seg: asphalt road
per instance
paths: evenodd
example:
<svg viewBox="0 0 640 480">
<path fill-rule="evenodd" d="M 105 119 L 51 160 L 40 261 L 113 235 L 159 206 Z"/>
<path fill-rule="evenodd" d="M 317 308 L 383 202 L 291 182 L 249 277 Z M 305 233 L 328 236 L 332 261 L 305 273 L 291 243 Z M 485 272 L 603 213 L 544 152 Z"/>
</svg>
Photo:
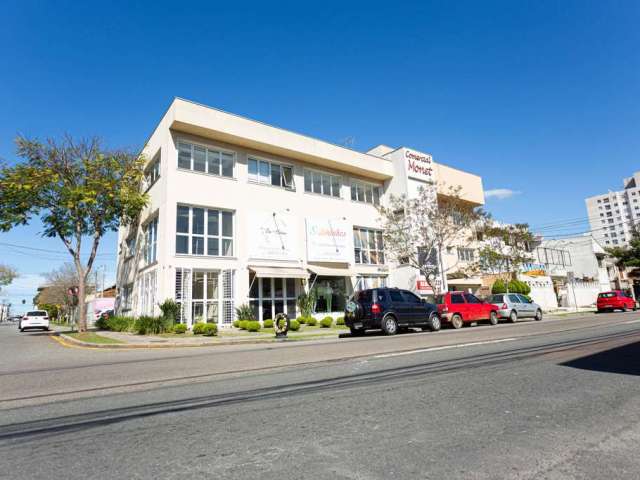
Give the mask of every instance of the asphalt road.
<svg viewBox="0 0 640 480">
<path fill-rule="evenodd" d="M 534 478 L 547 479 L 601 478 L 632 479 L 640 478 L 640 382 L 640 314 L 618 313 L 448 331 L 402 335 L 391 338 L 375 336 L 326 342 L 135 351 L 104 351 L 63 347 L 42 333 L 17 334 L 15 327 L 0 326 L 0 478 L 20 479 L 47 478 L 215 478 L 474 479 Z"/>
</svg>

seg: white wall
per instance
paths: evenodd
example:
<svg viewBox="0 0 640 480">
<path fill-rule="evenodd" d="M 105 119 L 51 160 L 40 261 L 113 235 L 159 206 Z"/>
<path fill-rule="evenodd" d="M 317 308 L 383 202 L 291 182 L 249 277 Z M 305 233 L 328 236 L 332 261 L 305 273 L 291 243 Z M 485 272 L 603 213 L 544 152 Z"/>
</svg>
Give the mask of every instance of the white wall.
<svg viewBox="0 0 640 480">
<path fill-rule="evenodd" d="M 533 277 L 525 275 L 518 275 L 518 279 L 528 284 L 532 290 L 529 295 L 533 300 L 533 301 L 541 306 L 544 311 L 554 310 L 558 308 L 558 303 L 551 278 L 547 276 Z"/>
</svg>

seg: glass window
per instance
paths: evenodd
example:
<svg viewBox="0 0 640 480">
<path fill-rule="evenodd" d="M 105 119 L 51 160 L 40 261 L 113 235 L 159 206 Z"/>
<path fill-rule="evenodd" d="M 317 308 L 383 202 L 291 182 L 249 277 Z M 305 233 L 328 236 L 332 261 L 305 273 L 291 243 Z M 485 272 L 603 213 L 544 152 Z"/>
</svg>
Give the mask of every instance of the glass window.
<svg viewBox="0 0 640 480">
<path fill-rule="evenodd" d="M 384 264 L 384 257 L 382 237 L 382 232 L 376 230 L 360 228 L 354 228 L 354 249 L 355 263 L 366 264 Z"/>
<path fill-rule="evenodd" d="M 351 199 L 355 201 L 378 205 L 380 201 L 380 187 L 374 185 L 353 180 L 351 186 Z"/>
<path fill-rule="evenodd" d="M 178 143 L 178 164 L 179 168 L 187 169 L 191 169 L 191 145 L 184 143 Z"/>
<path fill-rule="evenodd" d="M 313 174 L 313 193 L 317 193 L 320 194 L 321 192 L 321 175 L 315 172 Z"/>
<path fill-rule="evenodd" d="M 404 302 L 405 300 L 400 291 L 394 289 L 390 289 L 389 292 L 390 297 L 392 302 Z"/>
<path fill-rule="evenodd" d="M 311 192 L 312 190 L 312 177 L 313 175 L 311 171 L 305 170 L 304 173 L 304 188 L 306 192 Z"/>
<path fill-rule="evenodd" d="M 332 189 L 332 196 L 336 197 L 340 197 L 340 190 L 341 182 L 340 177 L 334 176 L 331 177 Z"/>
<path fill-rule="evenodd" d="M 151 264 L 157 260 L 157 239 L 158 221 L 157 217 L 148 223 L 144 228 L 144 237 L 145 241 L 144 252 L 144 256 L 145 264 Z"/>
<path fill-rule="evenodd" d="M 467 303 L 471 303 L 476 304 L 482 303 L 478 298 L 471 294 L 468 293 L 464 294 Z"/>
<path fill-rule="evenodd" d="M 233 256 L 233 212 L 196 207 L 178 206 L 177 217 L 176 253 L 183 254 L 220 256 Z"/>
<path fill-rule="evenodd" d="M 402 293 L 406 301 L 410 303 L 421 303 L 421 299 L 411 292 L 407 291 L 402 291 Z"/>
<path fill-rule="evenodd" d="M 227 177 L 232 177 L 234 176 L 233 172 L 234 168 L 234 157 L 232 154 L 225 152 L 221 152 L 221 175 Z"/>
<path fill-rule="evenodd" d="M 211 150 L 207 150 L 208 173 L 218 175 L 220 174 L 220 152 Z"/>
<path fill-rule="evenodd" d="M 290 189 L 293 188 L 293 170 L 292 168 L 287 166 L 283 166 L 282 169 L 282 185 L 285 187 Z"/>
<path fill-rule="evenodd" d="M 494 294 L 496 295 L 492 295 L 489 300 L 490 303 L 503 303 L 503 295 L 499 294 Z"/>
<path fill-rule="evenodd" d="M 160 175 L 160 159 L 161 157 L 159 152 L 146 168 L 145 171 L 145 187 L 148 189 L 159 179 Z"/>
<path fill-rule="evenodd" d="M 206 150 L 202 147 L 198 146 L 194 146 L 193 153 L 193 170 L 201 172 L 206 172 Z"/>
<path fill-rule="evenodd" d="M 274 186 L 282 186 L 281 179 L 281 167 L 278 165 L 271 164 L 271 184 Z"/>
<path fill-rule="evenodd" d="M 520 300 L 517 295 L 513 294 L 509 294 L 508 297 L 510 302 L 515 303 L 521 303 Z"/>
<path fill-rule="evenodd" d="M 249 303 L 256 314 L 256 317 L 260 320 L 264 320 L 273 318 L 279 313 L 283 313 L 287 314 L 289 318 L 295 318 L 296 314 L 296 290 L 295 286 L 296 280 L 292 278 L 257 278 L 253 277 L 249 280 L 253 282 L 250 292 Z"/>
<path fill-rule="evenodd" d="M 248 162 L 248 170 L 249 180 L 253 181 L 257 181 L 259 180 L 258 173 L 258 163 L 257 161 L 253 159 L 249 159 Z"/>
<path fill-rule="evenodd" d="M 290 166 L 282 165 L 266 161 L 249 158 L 249 180 L 253 182 L 268 184 L 289 189 L 294 189 L 293 168 Z"/>
<path fill-rule="evenodd" d="M 465 302 L 462 294 L 452 294 L 451 297 L 451 303 L 454 304 L 464 304 Z"/>
</svg>

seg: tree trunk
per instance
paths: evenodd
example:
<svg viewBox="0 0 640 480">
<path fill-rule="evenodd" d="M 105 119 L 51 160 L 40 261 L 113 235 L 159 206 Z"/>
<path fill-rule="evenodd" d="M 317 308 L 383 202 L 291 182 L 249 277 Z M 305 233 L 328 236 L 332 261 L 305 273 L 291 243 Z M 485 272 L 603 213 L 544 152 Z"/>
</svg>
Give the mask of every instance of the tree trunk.
<svg viewBox="0 0 640 480">
<path fill-rule="evenodd" d="M 85 280 L 84 275 L 79 275 L 78 282 L 78 310 L 77 327 L 79 332 L 86 332 L 87 328 L 86 312 L 85 295 Z"/>
</svg>

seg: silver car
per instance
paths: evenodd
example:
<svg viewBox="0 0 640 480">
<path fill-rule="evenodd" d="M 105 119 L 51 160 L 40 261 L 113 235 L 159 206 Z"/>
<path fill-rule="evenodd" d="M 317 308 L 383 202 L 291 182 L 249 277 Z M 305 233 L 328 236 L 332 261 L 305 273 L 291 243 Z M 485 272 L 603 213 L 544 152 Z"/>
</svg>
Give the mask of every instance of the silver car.
<svg viewBox="0 0 640 480">
<path fill-rule="evenodd" d="M 512 293 L 507 293 L 503 294 L 495 294 L 490 297 L 488 301 L 498 307 L 498 317 L 508 319 L 514 324 L 520 318 L 533 318 L 538 321 L 542 320 L 542 308 L 524 295 Z"/>
</svg>

